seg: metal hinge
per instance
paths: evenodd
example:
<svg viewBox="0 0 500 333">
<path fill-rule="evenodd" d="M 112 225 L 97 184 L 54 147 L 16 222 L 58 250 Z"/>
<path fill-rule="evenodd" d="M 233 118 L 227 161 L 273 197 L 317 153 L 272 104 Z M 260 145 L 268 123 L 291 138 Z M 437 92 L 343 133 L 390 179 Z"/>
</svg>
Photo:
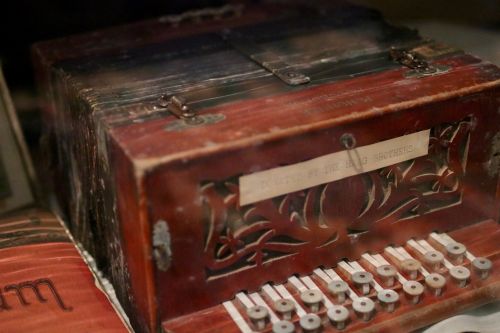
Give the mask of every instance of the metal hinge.
<svg viewBox="0 0 500 333">
<path fill-rule="evenodd" d="M 178 120 L 168 124 L 165 130 L 170 131 L 180 131 L 187 128 L 211 124 L 219 122 L 225 119 L 225 116 L 221 114 L 209 114 L 201 115 L 187 105 L 186 101 L 183 97 L 174 95 L 170 97 L 162 94 L 155 108 L 160 109 L 165 109 L 178 118 Z"/>
<path fill-rule="evenodd" d="M 290 85 L 301 85 L 310 82 L 310 78 L 297 70 L 287 63 L 281 60 L 279 56 L 270 51 L 266 50 L 250 39 L 237 32 L 227 29 L 221 33 L 221 37 L 242 54 L 252 60 L 287 84 Z"/>
<path fill-rule="evenodd" d="M 410 50 L 399 49 L 392 47 L 390 50 L 390 55 L 391 59 L 412 70 L 405 72 L 405 77 L 410 78 L 417 78 L 421 77 L 437 75 L 442 74 L 449 71 L 451 67 L 436 64 L 432 64 L 416 53 Z"/>
</svg>

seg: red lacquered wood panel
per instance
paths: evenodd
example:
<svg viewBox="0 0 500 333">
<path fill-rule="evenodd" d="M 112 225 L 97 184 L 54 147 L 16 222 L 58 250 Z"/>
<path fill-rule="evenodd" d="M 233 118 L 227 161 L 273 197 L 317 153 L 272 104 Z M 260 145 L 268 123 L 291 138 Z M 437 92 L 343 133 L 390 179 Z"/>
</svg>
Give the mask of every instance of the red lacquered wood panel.
<svg viewBox="0 0 500 333">
<path fill-rule="evenodd" d="M 105 333 L 124 333 L 128 331 L 103 291 L 98 288 L 93 276 L 72 243 L 47 243 L 43 244 L 27 245 L 0 249 L 0 331 L 11 333 L 40 332 L 63 333 L 73 332 L 78 333 L 96 332 Z"/>
</svg>

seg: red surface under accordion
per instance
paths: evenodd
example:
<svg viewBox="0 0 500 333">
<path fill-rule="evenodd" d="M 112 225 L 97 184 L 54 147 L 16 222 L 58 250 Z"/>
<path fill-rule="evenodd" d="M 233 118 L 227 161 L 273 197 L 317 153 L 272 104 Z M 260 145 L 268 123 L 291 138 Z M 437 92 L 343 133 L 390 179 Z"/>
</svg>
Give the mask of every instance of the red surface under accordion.
<svg viewBox="0 0 500 333">
<path fill-rule="evenodd" d="M 16 333 L 27 332 L 75 333 L 86 332 L 115 333 L 128 331 L 118 316 L 104 293 L 97 287 L 93 276 L 72 243 L 48 243 L 42 244 L 19 246 L 11 248 L 0 249 L 0 332 Z"/>
</svg>

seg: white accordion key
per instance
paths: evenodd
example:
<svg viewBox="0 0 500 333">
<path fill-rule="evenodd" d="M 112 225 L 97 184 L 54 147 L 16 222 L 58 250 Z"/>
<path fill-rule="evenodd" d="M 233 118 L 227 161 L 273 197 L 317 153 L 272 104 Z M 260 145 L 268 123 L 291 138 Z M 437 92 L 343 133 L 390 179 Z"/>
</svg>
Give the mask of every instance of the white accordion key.
<svg viewBox="0 0 500 333">
<path fill-rule="evenodd" d="M 356 287 L 363 295 L 367 295 L 370 291 L 370 286 L 373 280 L 373 275 L 370 273 L 358 268 L 353 267 L 350 263 L 343 261 L 338 264 L 339 268 L 344 270 Z"/>
<path fill-rule="evenodd" d="M 347 294 L 349 293 L 349 289 L 348 284 L 341 279 L 335 272 L 334 274 L 334 278 L 330 277 L 326 272 L 319 268 L 314 270 L 314 273 L 319 277 L 327 284 L 329 292 L 335 297 L 338 303 L 342 303 L 345 302 Z"/>
<path fill-rule="evenodd" d="M 294 302 L 297 314 L 300 318 L 301 317 L 307 314 L 306 313 L 305 311 L 301 306 L 289 292 L 285 287 L 284 285 L 275 285 L 274 287 L 279 294 L 280 294 L 282 298 L 287 299 L 289 299 Z"/>
<path fill-rule="evenodd" d="M 492 268 L 492 263 L 489 259 L 482 257 L 477 257 L 467 250 L 465 252 L 465 257 L 472 263 L 472 267 L 475 273 L 482 279 L 486 279 L 489 275 Z M 450 236 L 445 233 L 438 235 L 445 241 L 449 243 L 457 243 Z"/>
<path fill-rule="evenodd" d="M 230 316 L 238 327 L 242 333 L 253 333 L 253 331 L 242 316 L 241 315 L 238 310 L 231 301 L 227 301 L 223 303 L 223 305 Z"/>
<path fill-rule="evenodd" d="M 269 306 L 267 304 L 258 293 L 253 293 L 249 295 L 249 296 L 253 301 L 256 305 L 261 306 L 267 309 L 270 319 L 272 323 L 275 323 L 279 321 L 279 319 Z"/>
</svg>

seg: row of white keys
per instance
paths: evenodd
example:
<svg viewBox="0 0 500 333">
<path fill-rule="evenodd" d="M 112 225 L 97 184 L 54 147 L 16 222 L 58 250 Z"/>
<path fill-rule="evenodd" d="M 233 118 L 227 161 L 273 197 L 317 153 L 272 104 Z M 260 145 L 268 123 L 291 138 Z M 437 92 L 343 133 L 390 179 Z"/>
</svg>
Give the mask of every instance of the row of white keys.
<svg viewBox="0 0 500 333">
<path fill-rule="evenodd" d="M 321 278 L 327 284 L 329 289 L 331 293 L 336 295 L 338 304 L 345 302 L 347 296 L 353 300 L 357 299 L 358 297 L 357 295 L 345 281 L 332 269 L 325 269 L 317 268 L 314 272 L 317 276 Z"/>
<path fill-rule="evenodd" d="M 467 250 L 465 248 L 465 257 L 471 262 L 472 266 L 481 279 L 486 279 L 489 275 L 492 268 L 492 263 L 489 259 L 482 257 L 477 257 Z M 443 245 L 443 243 L 447 245 L 453 244 L 453 249 L 457 244 L 460 249 L 460 243 L 458 243 L 445 233 L 437 234 L 432 232 L 431 237 L 440 241 Z M 466 247 L 462 245 L 464 248 Z"/>
<path fill-rule="evenodd" d="M 381 260 L 376 257 L 368 253 L 366 253 L 361 256 L 372 268 L 372 269 L 376 271 L 378 276 L 382 281 L 386 287 L 392 287 L 394 284 L 394 278 L 397 274 L 397 272 L 392 265 L 389 264 L 384 258 L 380 256 Z M 386 274 L 383 276 L 380 274 L 384 272 L 384 267 L 387 271 L 394 270 L 393 274 L 389 274 L 391 275 Z"/>
<path fill-rule="evenodd" d="M 470 270 L 464 266 L 458 265 L 454 265 L 445 258 L 444 257 L 443 262 L 453 280 L 457 283 L 459 287 L 465 287 L 467 283 L 470 278 Z M 429 251 L 436 251 L 426 240 L 421 240 L 417 242 L 423 247 Z"/>
<path fill-rule="evenodd" d="M 353 262 L 349 262 L 349 265 L 354 268 L 355 272 L 362 273 L 368 272 L 356 261 L 351 261 Z M 380 284 L 373 278 L 373 274 L 371 279 L 370 284 L 377 292 L 381 291 L 385 288 L 382 288 Z"/>
<path fill-rule="evenodd" d="M 418 271 L 425 277 L 429 275 L 429 272 L 425 268 L 421 266 L 420 262 L 412 257 L 406 250 L 404 247 L 395 247 L 389 246 L 385 248 L 385 252 L 392 258 L 397 261 L 402 270 L 408 275 L 410 280 L 416 280 L 418 276 Z"/>
<path fill-rule="evenodd" d="M 385 285 L 388 287 L 392 287 L 394 284 L 394 277 L 403 285 L 407 280 L 401 273 L 396 270 L 394 266 L 389 263 L 381 254 L 375 254 L 373 255 L 366 253 L 362 255 L 363 260 L 364 259 L 378 271 L 379 270 L 383 271 L 387 270 L 391 271 L 390 275 L 385 273 Z"/>
<path fill-rule="evenodd" d="M 442 246 L 446 250 L 452 261 L 456 264 L 461 264 L 465 256 L 471 263 L 476 257 L 470 253 L 463 244 L 454 241 L 451 237 L 444 233 L 440 234 L 434 232 L 430 234 L 430 238 Z"/>
<path fill-rule="evenodd" d="M 393 312 L 395 308 L 396 304 L 399 300 L 399 294 L 395 291 L 391 289 L 386 289 L 381 286 L 374 278 L 372 281 L 372 285 L 377 292 L 377 298 L 381 306 L 388 312 Z M 381 256 L 375 257 L 367 253 L 361 256 L 371 265 L 376 268 L 383 267 L 384 265 L 394 273 L 396 272 L 393 266 L 389 265 L 387 261 Z M 356 269 L 363 271 L 364 270 L 358 262 L 354 261 L 349 264 Z M 390 286 L 394 285 L 394 281 L 390 281 Z M 379 273 L 379 278 L 381 278 L 380 275 Z M 391 278 L 394 280 L 394 277 Z"/>
<path fill-rule="evenodd" d="M 441 274 L 435 273 L 429 273 L 425 268 L 418 264 L 418 269 L 425 278 L 425 283 L 436 296 L 440 296 L 447 280 Z M 406 250 L 404 247 L 389 247 L 385 249 L 388 253 L 397 254 L 399 255 L 399 259 L 408 260 L 412 260 L 412 262 L 418 263 Z M 429 251 L 420 244 L 416 242 L 412 240 L 406 243 L 413 248 L 421 254 L 424 254 Z M 410 292 L 418 290 L 420 294 L 422 290 L 418 284 L 415 283 L 412 285 L 407 284 L 413 289 L 407 288 L 405 290 L 406 292 Z M 418 300 L 415 295 L 414 302 Z"/>
<path fill-rule="evenodd" d="M 280 320 L 276 314 L 274 312 L 263 299 L 257 292 L 249 294 L 250 298 L 254 301 L 255 304 L 266 308 L 268 310 L 271 322 L 273 324 L 279 321 L 281 321 Z"/>
<path fill-rule="evenodd" d="M 306 276 L 298 278 L 295 276 L 289 277 L 289 282 L 299 291 L 302 302 L 308 306 L 311 312 L 318 312 L 320 307 L 320 303 L 323 303 L 327 309 L 332 308 L 333 304 L 309 276 Z"/>
<path fill-rule="evenodd" d="M 420 298 L 424 291 L 424 287 L 420 282 L 412 280 L 407 280 L 399 271 L 396 274 L 398 280 L 401 284 L 405 293 L 411 302 L 415 304 L 419 303 Z M 376 254 L 372 256 L 375 260 L 378 260 L 379 264 L 388 265 L 390 264 L 381 254 Z M 408 257 L 395 250 L 398 257 L 402 260 L 408 259 Z"/>
<path fill-rule="evenodd" d="M 373 278 L 372 274 L 363 270 L 363 268 L 356 262 L 347 262 L 343 261 L 338 263 L 338 268 L 345 272 L 351 279 L 357 288 L 363 295 L 367 295 L 370 291 L 370 285 L 372 284 Z M 363 296 L 353 299 L 352 306 L 354 310 L 364 321 L 368 321 L 372 318 L 375 308 L 375 304 L 370 298 Z"/>
<path fill-rule="evenodd" d="M 376 254 L 371 256 L 378 261 L 380 265 L 392 265 L 380 254 Z M 399 282 L 403 285 L 407 280 L 401 273 L 397 271 L 396 274 L 396 276 Z"/>
<path fill-rule="evenodd" d="M 427 263 L 433 268 L 434 272 L 429 274 L 424 274 L 425 278 L 425 282 L 429 289 L 433 292 L 435 296 L 441 295 L 446 283 L 446 280 L 444 276 L 436 272 L 440 270 L 441 263 L 444 259 L 442 253 L 437 251 L 425 241 L 421 241 L 409 240 L 406 244 L 422 255 Z"/>
<path fill-rule="evenodd" d="M 433 247 L 425 240 L 418 240 L 417 242 L 421 247 L 427 251 L 427 253 L 441 253 L 438 251 Z M 455 266 L 452 264 L 443 256 L 441 261 L 448 270 L 449 270 Z M 436 267 L 439 269 L 440 267 L 441 266 Z"/>
<path fill-rule="evenodd" d="M 307 313 L 289 292 L 286 288 L 285 286 L 280 284 L 281 285 L 275 285 L 274 288 L 276 289 L 283 299 L 289 299 L 294 302 L 296 309 L 297 314 L 299 317 L 303 317 Z"/>
<path fill-rule="evenodd" d="M 249 318 L 252 323 L 258 330 L 262 330 L 266 326 L 268 317 L 273 324 L 279 321 L 279 319 L 273 311 L 262 298 L 258 293 L 252 293 L 248 295 L 242 292 L 236 293 L 236 297 L 242 305 L 246 308 L 247 314 Z"/>
</svg>

